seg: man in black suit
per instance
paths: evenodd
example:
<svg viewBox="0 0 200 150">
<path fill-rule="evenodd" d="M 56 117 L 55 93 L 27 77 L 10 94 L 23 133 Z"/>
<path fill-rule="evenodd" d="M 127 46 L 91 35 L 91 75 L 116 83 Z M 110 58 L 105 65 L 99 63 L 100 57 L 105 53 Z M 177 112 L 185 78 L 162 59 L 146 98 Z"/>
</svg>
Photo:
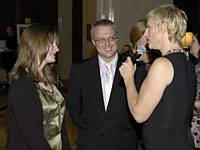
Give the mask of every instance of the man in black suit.
<svg viewBox="0 0 200 150">
<path fill-rule="evenodd" d="M 122 79 L 119 72 L 119 67 L 121 64 L 119 56 L 117 52 L 117 46 L 118 40 L 117 35 L 117 31 L 116 27 L 113 22 L 109 20 L 104 19 L 96 22 L 91 30 L 91 35 L 92 41 L 97 50 L 98 54 L 95 56 L 85 60 L 72 64 L 71 70 L 68 82 L 68 95 L 67 99 L 68 109 L 71 116 L 78 129 L 78 150 L 136 150 L 137 144 L 137 138 L 134 126 L 135 123 L 132 116 L 130 114 L 127 103 L 125 89 L 124 84 L 121 84 Z M 110 79 L 106 78 L 111 74 L 111 89 L 108 88 L 108 79 L 110 84 Z M 107 71 L 106 64 L 110 64 L 111 68 Z"/>
</svg>

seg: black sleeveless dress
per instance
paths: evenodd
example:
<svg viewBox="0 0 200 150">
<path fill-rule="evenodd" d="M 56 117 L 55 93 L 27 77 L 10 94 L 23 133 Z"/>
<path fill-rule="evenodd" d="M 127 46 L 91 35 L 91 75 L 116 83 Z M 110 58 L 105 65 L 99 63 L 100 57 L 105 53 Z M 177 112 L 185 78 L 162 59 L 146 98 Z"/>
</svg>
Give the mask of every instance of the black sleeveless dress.
<svg viewBox="0 0 200 150">
<path fill-rule="evenodd" d="M 142 128 L 145 150 L 194 150 L 194 145 L 190 129 L 190 124 L 193 106 L 195 94 L 196 77 L 193 63 L 190 60 L 188 61 L 185 54 L 177 52 L 178 53 L 173 53 L 163 56 L 168 59 L 172 64 L 174 68 L 174 76 L 173 80 L 169 86 L 167 86 L 159 103 L 149 119 L 143 124 L 143 130 Z"/>
</svg>

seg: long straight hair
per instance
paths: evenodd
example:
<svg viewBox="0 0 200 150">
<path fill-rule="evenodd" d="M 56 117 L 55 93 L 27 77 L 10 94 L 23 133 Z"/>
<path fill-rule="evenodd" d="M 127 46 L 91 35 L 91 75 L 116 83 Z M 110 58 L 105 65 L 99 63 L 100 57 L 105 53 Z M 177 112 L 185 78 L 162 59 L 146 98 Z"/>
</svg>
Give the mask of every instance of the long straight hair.
<svg viewBox="0 0 200 150">
<path fill-rule="evenodd" d="M 58 42 L 58 37 L 57 33 L 55 29 L 49 26 L 44 25 L 36 23 L 27 27 L 24 31 L 21 38 L 19 46 L 19 52 L 17 60 L 14 66 L 9 74 L 9 81 L 10 83 L 13 79 L 17 79 L 21 77 L 24 73 L 28 73 L 33 79 L 33 80 L 37 82 L 41 82 L 55 84 L 56 82 L 55 74 L 53 72 L 51 68 L 51 64 L 47 64 L 44 68 L 43 71 L 43 75 L 42 77 L 39 73 L 38 68 L 45 59 L 46 57 L 51 43 L 55 41 Z"/>
</svg>

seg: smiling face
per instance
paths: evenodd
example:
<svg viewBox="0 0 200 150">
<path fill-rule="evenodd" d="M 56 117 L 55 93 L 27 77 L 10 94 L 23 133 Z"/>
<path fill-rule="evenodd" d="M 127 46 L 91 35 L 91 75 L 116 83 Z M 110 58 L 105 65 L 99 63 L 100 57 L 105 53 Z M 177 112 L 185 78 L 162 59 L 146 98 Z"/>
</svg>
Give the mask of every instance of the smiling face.
<svg viewBox="0 0 200 150">
<path fill-rule="evenodd" d="M 109 62 L 111 62 L 115 56 L 117 51 L 117 36 L 113 27 L 111 26 L 96 26 L 93 33 L 93 39 L 92 41 L 97 50 L 98 53 L 103 60 L 108 63 Z"/>
<path fill-rule="evenodd" d="M 44 66 L 50 63 L 54 63 L 56 60 L 56 54 L 59 50 L 58 45 L 57 47 L 57 42 L 55 41 L 53 42 L 51 42 L 49 47 L 48 48 L 48 52 L 46 58 L 44 59 L 39 67 L 40 71 L 41 70 L 45 67 Z"/>
<path fill-rule="evenodd" d="M 50 63 L 54 63 L 56 60 L 56 54 L 59 50 L 58 46 L 56 42 L 56 41 L 52 42 L 51 42 L 49 47 L 47 55 L 44 61 L 46 64 Z"/>
</svg>

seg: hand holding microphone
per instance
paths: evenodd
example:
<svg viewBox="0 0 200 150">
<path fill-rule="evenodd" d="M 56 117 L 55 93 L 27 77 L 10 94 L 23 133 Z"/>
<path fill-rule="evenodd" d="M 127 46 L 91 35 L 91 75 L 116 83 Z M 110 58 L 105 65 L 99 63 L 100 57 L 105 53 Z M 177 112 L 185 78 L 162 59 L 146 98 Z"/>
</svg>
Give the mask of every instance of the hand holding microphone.
<svg viewBox="0 0 200 150">
<path fill-rule="evenodd" d="M 146 49 L 144 45 L 140 45 L 140 47 L 139 45 L 135 53 L 134 54 L 132 50 L 127 51 L 125 55 L 124 53 L 122 57 L 126 57 L 122 59 L 124 60 L 122 61 L 124 61 L 119 69 L 120 71 L 120 73 L 124 80 L 130 80 L 130 77 L 132 80 L 136 69 L 136 66 L 134 64 L 136 63 L 137 59 L 139 59 L 141 55 L 145 53 L 146 51 Z"/>
<path fill-rule="evenodd" d="M 140 56 L 146 52 L 146 49 L 144 45 L 139 45 L 141 46 L 138 46 L 135 53 L 131 58 L 133 64 L 135 64 L 137 60 L 138 58 L 139 60 Z"/>
</svg>

